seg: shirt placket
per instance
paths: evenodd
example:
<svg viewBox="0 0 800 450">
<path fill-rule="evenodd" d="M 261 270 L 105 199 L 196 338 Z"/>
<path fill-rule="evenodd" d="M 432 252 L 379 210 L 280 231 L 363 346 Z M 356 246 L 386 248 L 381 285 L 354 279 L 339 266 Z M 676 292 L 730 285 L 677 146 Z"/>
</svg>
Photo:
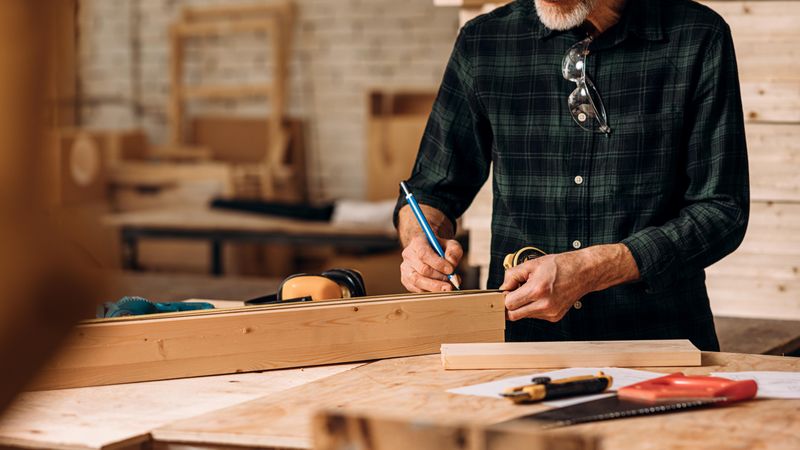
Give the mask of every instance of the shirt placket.
<svg viewBox="0 0 800 450">
<path fill-rule="evenodd" d="M 581 249 L 590 245 L 589 226 L 590 185 L 591 179 L 590 171 L 592 164 L 592 158 L 596 150 L 599 138 L 604 138 L 596 133 L 586 131 L 576 126 L 576 131 L 580 137 L 573 148 L 569 164 L 569 171 L 566 175 L 566 181 L 570 186 L 568 190 L 567 213 L 568 232 L 567 234 L 566 251 L 572 251 Z M 593 52 L 587 60 L 587 70 L 589 75 L 596 73 L 597 63 L 597 54 Z M 584 306 L 580 299 L 573 304 L 573 315 Z"/>
</svg>

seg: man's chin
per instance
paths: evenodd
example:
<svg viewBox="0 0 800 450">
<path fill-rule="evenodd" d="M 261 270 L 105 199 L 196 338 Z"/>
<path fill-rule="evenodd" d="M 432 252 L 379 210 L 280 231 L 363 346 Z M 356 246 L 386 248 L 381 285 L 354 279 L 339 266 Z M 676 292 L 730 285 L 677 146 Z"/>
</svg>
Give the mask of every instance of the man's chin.
<svg viewBox="0 0 800 450">
<path fill-rule="evenodd" d="M 585 21 L 594 5 L 595 1 L 569 0 L 534 0 L 536 11 L 542 23 L 548 28 L 554 30 L 567 30 L 575 28 L 581 25 Z"/>
</svg>

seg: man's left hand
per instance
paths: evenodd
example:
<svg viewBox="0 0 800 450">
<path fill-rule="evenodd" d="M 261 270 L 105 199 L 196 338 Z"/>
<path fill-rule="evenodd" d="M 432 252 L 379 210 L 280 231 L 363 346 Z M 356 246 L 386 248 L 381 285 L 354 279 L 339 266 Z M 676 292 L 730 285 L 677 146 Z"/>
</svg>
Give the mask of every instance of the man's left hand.
<svg viewBox="0 0 800 450">
<path fill-rule="evenodd" d="M 637 280 L 639 276 L 638 268 L 628 248 L 621 244 L 610 244 L 591 247 L 576 251 L 543 256 L 516 266 L 506 271 L 504 282 L 499 288 L 506 292 L 505 302 L 508 318 L 513 321 L 525 318 L 534 318 L 557 322 L 563 318 L 573 304 L 588 293 L 626 282 Z"/>
</svg>

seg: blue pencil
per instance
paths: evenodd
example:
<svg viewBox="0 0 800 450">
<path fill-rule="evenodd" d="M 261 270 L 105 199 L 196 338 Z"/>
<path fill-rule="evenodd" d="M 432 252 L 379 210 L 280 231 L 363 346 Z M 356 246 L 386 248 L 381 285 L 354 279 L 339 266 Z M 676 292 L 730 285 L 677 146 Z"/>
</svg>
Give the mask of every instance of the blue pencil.
<svg viewBox="0 0 800 450">
<path fill-rule="evenodd" d="M 430 244 L 442 259 L 446 258 L 441 246 L 433 232 L 426 218 L 420 208 L 419 205 L 411 192 L 405 182 L 401 182 L 400 185 L 405 194 L 405 198 L 412 210 L 419 224 L 426 236 Z M 448 274 L 447 276 L 450 281 L 457 290 L 460 290 L 460 286 L 458 280 L 454 274 Z"/>
</svg>

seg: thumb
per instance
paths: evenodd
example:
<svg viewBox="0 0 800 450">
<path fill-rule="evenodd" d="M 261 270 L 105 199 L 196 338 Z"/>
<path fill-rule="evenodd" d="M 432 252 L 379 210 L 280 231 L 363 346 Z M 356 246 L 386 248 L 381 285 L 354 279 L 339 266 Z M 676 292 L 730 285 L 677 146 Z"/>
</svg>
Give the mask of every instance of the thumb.
<svg viewBox="0 0 800 450">
<path fill-rule="evenodd" d="M 506 270 L 503 283 L 499 288 L 500 290 L 504 291 L 508 291 L 513 290 L 517 288 L 527 280 L 528 272 L 524 270 L 519 266 L 517 266 L 510 269 Z"/>
</svg>

